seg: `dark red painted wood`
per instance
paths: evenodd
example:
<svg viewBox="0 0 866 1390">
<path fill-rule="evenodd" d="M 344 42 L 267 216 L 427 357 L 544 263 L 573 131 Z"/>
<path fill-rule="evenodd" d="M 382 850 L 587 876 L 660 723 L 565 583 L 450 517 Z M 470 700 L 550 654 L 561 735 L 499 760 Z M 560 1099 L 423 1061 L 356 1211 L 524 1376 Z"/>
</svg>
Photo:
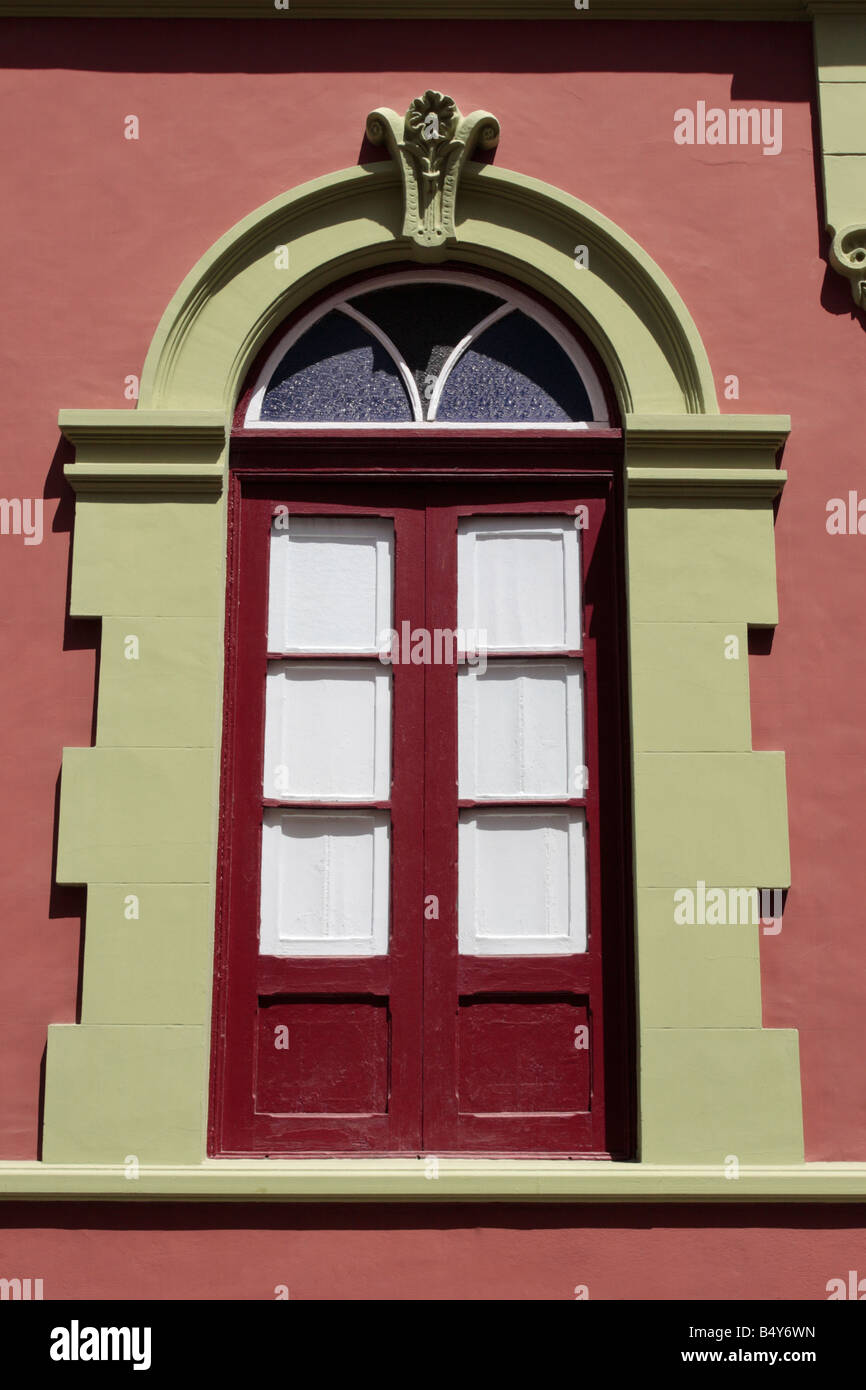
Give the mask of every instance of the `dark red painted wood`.
<svg viewBox="0 0 866 1390">
<path fill-rule="evenodd" d="M 386 960 L 261 957 L 258 947 L 262 807 L 277 804 L 330 806 L 335 803 L 280 803 L 262 797 L 269 534 L 274 500 L 251 493 L 240 496 L 234 541 L 240 553 L 236 593 L 229 615 L 228 645 L 237 647 L 232 669 L 232 728 L 226 727 L 227 763 L 222 796 L 230 808 L 222 843 L 228 888 L 222 962 L 226 977 L 221 999 L 223 1018 L 218 1035 L 220 1084 L 212 1141 L 218 1153 L 260 1153 L 397 1151 L 417 1147 L 420 1128 L 421 997 L 418 886 L 421 878 L 423 785 L 423 668 L 410 665 L 393 666 L 393 753 L 391 813 L 391 946 Z M 353 506 L 329 499 L 320 501 L 291 495 L 294 513 L 391 516 L 395 527 L 395 617 L 417 626 L 423 621 L 423 512 L 416 507 Z M 289 1047 L 271 1046 L 275 1018 L 290 1029 Z M 327 1030 L 312 1022 L 309 1000 L 318 998 Z M 298 1059 L 304 1059 L 304 1079 L 297 1072 Z M 369 1055 L 361 1067 L 359 1051 Z"/>
<path fill-rule="evenodd" d="M 269 1000 L 259 1008 L 256 1071 L 256 1112 L 296 1117 L 333 1116 L 336 1122 L 350 1115 L 370 1120 L 386 1120 L 389 1106 L 389 1036 L 388 999 L 366 994 L 358 996 L 295 996 L 290 1000 Z"/>
<path fill-rule="evenodd" d="M 467 467 L 458 482 L 459 462 L 479 461 L 474 438 L 457 448 L 415 447 L 409 460 L 404 445 L 382 440 L 346 456 L 365 475 L 331 480 L 316 472 L 335 441 L 286 454 L 284 445 L 251 450 L 243 440 L 231 483 L 226 710 L 210 1151 L 215 1154 L 441 1153 L 630 1155 L 633 1110 L 628 809 L 624 791 L 628 760 L 622 672 L 624 621 L 616 478 L 590 439 L 575 453 L 527 441 L 495 484 Z M 456 527 L 459 514 L 515 512 L 572 514 L 580 502 L 589 508 L 589 529 L 583 532 L 587 796 L 556 803 L 584 806 L 587 821 L 589 950 L 570 957 L 460 958 L 457 949 L 456 665 L 394 665 L 391 954 L 377 959 L 274 959 L 257 955 L 268 537 L 271 512 L 279 501 L 299 513 L 393 515 L 397 534 L 394 627 L 456 628 Z M 309 1036 L 276 1056 L 262 1050 L 278 1018 L 291 1035 L 309 1025 Z M 310 1009 L 317 1000 L 334 1045 L 317 1060 Z M 318 1111 L 291 1111 L 315 1102 L 315 1078 L 297 1071 L 301 1059 L 318 1076 L 322 1099 Z M 439 898 L 439 919 L 426 921 L 423 908 L 429 893 Z M 589 1028 L 589 1048 L 573 1046 L 577 1026 Z M 386 1102 L 382 1102 L 382 1068 L 390 1069 Z"/>
<path fill-rule="evenodd" d="M 354 989 L 374 995 L 390 995 L 391 969 L 391 956 L 352 958 L 297 958 L 262 957 L 257 967 L 257 986 L 262 996 L 289 995 L 294 988 L 304 993 L 345 993 Z"/>
<path fill-rule="evenodd" d="M 606 1149 L 604 1049 L 595 1041 L 602 1036 L 604 1009 L 602 985 L 602 892 L 599 817 L 600 798 L 596 685 L 598 632 L 615 648 L 617 630 L 612 573 L 605 585 L 588 586 L 604 514 L 610 488 L 584 484 L 579 494 L 555 484 L 517 489 L 502 484 L 494 501 L 472 489 L 477 501 L 469 503 L 441 495 L 441 504 L 427 511 L 428 627 L 456 627 L 457 605 L 457 518 L 472 514 L 555 514 L 573 517 L 578 503 L 588 506 L 588 527 L 581 532 L 584 599 L 585 756 L 590 781 L 585 799 L 587 862 L 588 949 L 585 955 L 556 958 L 461 958 L 458 951 L 457 910 L 458 811 L 457 780 L 457 687 L 454 667 L 430 667 L 427 678 L 427 709 L 439 735 L 428 747 L 426 850 L 426 890 L 440 897 L 440 921 L 425 925 L 425 1148 L 444 1151 L 507 1150 L 572 1153 Z M 477 1110 L 473 1095 L 487 1094 L 481 1081 L 483 1063 L 475 1056 L 468 1072 L 465 1052 L 496 1036 L 501 1047 L 512 1048 L 513 1095 L 508 1100 L 497 1057 L 488 1057 L 502 1101 L 499 1113 Z M 545 968 L 569 994 L 561 996 L 569 1010 L 586 1004 L 590 1046 L 575 1060 L 574 1035 L 564 1040 L 561 1009 L 546 1008 L 531 978 Z M 539 1112 L 522 1108 L 531 1089 L 524 1070 L 538 1071 L 537 1045 L 547 1026 L 549 1071 L 560 1079 L 552 1091 L 547 1077 L 534 1080 L 552 1102 Z M 563 798 L 519 805 L 573 805 L 578 799 Z M 459 1077 L 473 1076 L 470 1094 L 461 1094 Z M 596 611 L 599 594 L 607 598 L 606 612 Z M 508 1009 L 498 991 L 509 988 Z M 482 1021 L 488 1003 L 493 1026 Z M 611 935 L 616 941 L 616 923 L 612 913 Z M 485 807 L 511 803 L 484 800 Z M 488 653 L 488 668 L 498 658 Z"/>
<path fill-rule="evenodd" d="M 358 479 L 361 475 L 368 480 L 392 477 L 431 478 L 475 476 L 499 479 L 505 476 L 573 479 L 577 471 L 583 479 L 610 480 L 613 470 L 622 467 L 622 431 L 580 431 L 552 434 L 540 427 L 535 429 L 481 431 L 469 438 L 460 432 L 412 429 L 405 431 L 345 431 L 337 435 L 301 430 L 282 432 L 243 431 L 232 438 L 232 468 L 240 478 L 291 477 Z"/>
<path fill-rule="evenodd" d="M 525 991 L 536 994 L 543 992 L 559 993 L 572 989 L 584 993 L 589 990 L 592 977 L 591 962 L 586 954 L 576 956 L 492 957 L 476 957 L 458 954 L 457 975 L 457 992 L 462 995 L 470 995 L 490 990 L 501 993 Z"/>
<path fill-rule="evenodd" d="M 589 1023 L 588 1001 L 572 992 L 562 995 L 520 993 L 504 997 L 489 990 L 458 999 L 456 1088 L 460 1114 L 508 1127 L 508 1145 L 514 1144 L 515 1131 L 522 1135 L 531 1132 L 533 1146 L 538 1146 L 541 1132 L 561 1116 L 564 1104 L 581 1116 L 590 1113 L 591 1071 L 589 1048 L 575 1048 L 575 1040 Z"/>
</svg>

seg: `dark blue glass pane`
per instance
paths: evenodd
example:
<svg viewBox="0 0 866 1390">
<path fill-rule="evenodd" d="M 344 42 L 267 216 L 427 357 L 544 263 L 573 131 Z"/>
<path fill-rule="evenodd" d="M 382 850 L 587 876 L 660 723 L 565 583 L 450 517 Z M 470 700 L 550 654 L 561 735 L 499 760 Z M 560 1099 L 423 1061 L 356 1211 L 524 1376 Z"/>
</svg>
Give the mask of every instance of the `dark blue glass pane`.
<svg viewBox="0 0 866 1390">
<path fill-rule="evenodd" d="M 410 404 L 393 359 L 361 326 L 337 311 L 333 311 L 318 322 L 287 352 L 272 377 L 264 396 L 261 412 L 262 420 L 293 422 L 324 422 L 409 421 L 413 418 Z"/>
<path fill-rule="evenodd" d="M 437 420 L 452 422 L 483 423 L 535 422 L 544 423 L 590 420 L 592 410 L 586 390 L 571 361 L 549 333 L 520 311 L 514 311 L 485 331 L 460 359 L 449 376 L 437 412 Z"/>
<path fill-rule="evenodd" d="M 474 288 L 431 281 L 424 283 L 395 286 L 368 292 L 352 300 L 352 305 L 382 328 L 403 356 L 414 376 L 425 410 L 437 378 L 450 352 L 480 321 L 502 304 L 501 298 Z"/>
</svg>

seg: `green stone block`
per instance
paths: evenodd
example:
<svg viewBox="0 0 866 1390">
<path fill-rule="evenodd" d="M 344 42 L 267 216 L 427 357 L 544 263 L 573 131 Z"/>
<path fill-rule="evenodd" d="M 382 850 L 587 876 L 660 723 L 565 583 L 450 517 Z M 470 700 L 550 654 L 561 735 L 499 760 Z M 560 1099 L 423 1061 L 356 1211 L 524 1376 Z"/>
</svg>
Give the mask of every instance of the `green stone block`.
<svg viewBox="0 0 866 1390">
<path fill-rule="evenodd" d="M 742 1164 L 802 1163 L 804 1158 L 797 1034 L 795 1030 L 664 1028 L 644 1030 L 641 1037 L 641 1159 L 649 1163 L 718 1164 L 721 1172 L 731 1158 Z M 736 1176 L 730 1176 L 730 1195 L 736 1196 Z"/>
<path fill-rule="evenodd" d="M 126 749 L 74 748 L 64 750 L 59 823 L 57 879 L 58 883 L 209 882 L 212 876 L 217 815 L 216 755 L 210 749 L 134 748 Z"/>
<path fill-rule="evenodd" d="M 203 1028 L 120 1026 L 52 1025 L 48 1034 L 43 1159 L 49 1163 L 126 1165 L 130 1173 L 130 1196 L 134 1190 L 134 1164 L 200 1163 L 205 1154 L 206 1034 Z"/>
</svg>

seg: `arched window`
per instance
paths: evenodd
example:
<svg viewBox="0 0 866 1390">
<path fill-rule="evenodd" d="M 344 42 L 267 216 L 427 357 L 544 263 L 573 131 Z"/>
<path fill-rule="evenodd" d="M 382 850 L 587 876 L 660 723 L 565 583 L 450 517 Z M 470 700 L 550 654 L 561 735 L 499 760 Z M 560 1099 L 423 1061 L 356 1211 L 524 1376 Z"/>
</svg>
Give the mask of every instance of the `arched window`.
<svg viewBox="0 0 866 1390">
<path fill-rule="evenodd" d="M 608 424 L 604 391 L 586 352 L 555 316 L 524 294 L 469 273 L 445 273 L 434 278 L 420 271 L 387 276 L 332 297 L 302 319 L 274 346 L 259 374 L 243 421 L 247 429 L 273 429 L 293 425 L 405 426 L 409 425 L 473 427 L 512 425 L 605 428 Z"/>
<path fill-rule="evenodd" d="M 213 1155 L 453 1152 L 623 1156 L 629 1152 L 625 902 L 628 891 L 619 526 L 620 432 L 609 428 L 604 390 L 587 352 L 556 316 L 527 295 L 471 273 L 384 275 L 327 299 L 277 337 L 241 398 L 232 455 L 220 948 L 214 1030 Z M 369 432 L 333 447 L 327 437 L 345 427 Z M 513 438 L 479 437 L 493 427 Z"/>
</svg>

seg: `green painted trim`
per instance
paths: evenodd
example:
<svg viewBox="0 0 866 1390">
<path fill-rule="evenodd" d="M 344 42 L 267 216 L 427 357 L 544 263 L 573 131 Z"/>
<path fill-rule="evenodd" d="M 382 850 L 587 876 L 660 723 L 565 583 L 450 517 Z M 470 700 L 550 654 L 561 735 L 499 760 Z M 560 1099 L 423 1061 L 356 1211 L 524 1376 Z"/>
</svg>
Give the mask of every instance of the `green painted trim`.
<svg viewBox="0 0 866 1390">
<path fill-rule="evenodd" d="M 770 503 L 781 491 L 788 476 L 777 467 L 777 457 L 791 429 L 789 416 L 756 416 L 662 417 L 630 415 L 625 418 L 627 495 L 630 503 L 637 501 L 718 500 L 751 502 L 757 505 Z"/>
<path fill-rule="evenodd" d="M 281 320 L 315 293 L 352 272 L 407 261 L 424 262 L 424 251 L 403 235 L 402 183 L 397 168 L 389 162 L 347 169 L 306 184 L 265 204 L 230 230 L 204 255 L 175 293 L 155 333 L 142 371 L 140 410 L 221 411 L 227 420 L 250 362 Z M 635 241 L 595 209 L 549 184 L 504 169 L 469 163 L 462 174 L 456 241 L 446 247 L 451 260 L 516 278 L 557 304 L 593 342 L 611 376 L 623 414 L 719 414 L 710 364 L 694 322 L 669 279 Z M 275 269 L 277 247 L 288 246 L 290 270 Z M 574 246 L 587 246 L 588 269 L 575 267 Z"/>
<path fill-rule="evenodd" d="M 438 1177 L 428 1177 L 428 1159 L 361 1159 L 246 1162 L 217 1159 L 200 1164 L 141 1165 L 135 1179 L 122 1164 L 0 1163 L 0 1199 L 270 1201 L 461 1201 L 685 1202 L 862 1202 L 866 1196 L 866 1163 L 831 1163 L 740 1165 L 738 1178 L 726 1176 L 724 1164 L 694 1165 L 438 1158 Z"/>
<path fill-rule="evenodd" d="M 224 471 L 222 466 L 177 465 L 155 462 L 149 464 L 141 463 L 134 465 L 120 463 L 111 465 L 86 464 L 68 465 L 64 467 L 64 475 L 75 492 L 84 494 L 149 492 L 178 494 L 197 493 L 220 493 L 223 487 Z"/>
<path fill-rule="evenodd" d="M 525 20 L 554 19 L 584 21 L 588 19 L 806 21 L 815 13 L 853 14 L 864 13 L 863 0 L 669 0 L 591 0 L 585 10 L 576 11 L 571 0 L 438 0 L 435 18 L 448 20 L 507 19 Z M 57 17 L 189 18 L 376 19 L 429 20 L 411 0 L 288 0 L 288 7 L 277 11 L 274 0 L 124 0 L 13 0 L 1 0 L 0 16 Z"/>
<path fill-rule="evenodd" d="M 226 426 L 223 416 L 217 412 L 146 411 L 140 410 L 63 410 L 57 420 L 64 435 L 76 448 L 76 461 L 64 467 L 64 476 L 77 493 L 121 492 L 220 492 L 223 485 Z M 166 461 L 166 452 L 172 456 L 172 461 Z"/>
<path fill-rule="evenodd" d="M 753 501 L 757 504 L 770 502 L 781 492 L 788 475 L 780 470 L 768 476 L 768 471 L 748 468 L 710 469 L 628 467 L 627 472 L 627 493 L 629 502 L 652 500 L 705 500 Z"/>
<path fill-rule="evenodd" d="M 226 435 L 238 389 L 264 339 L 307 296 L 356 270 L 418 259 L 402 230 L 402 188 L 393 164 L 341 171 L 274 200 L 222 237 L 181 284 L 157 330 L 146 361 L 137 411 L 63 412 L 61 425 L 78 450 L 68 476 L 79 481 L 70 611 L 104 619 L 97 746 L 64 755 L 58 858 L 59 879 L 89 884 L 94 926 L 86 948 L 83 1022 L 50 1028 L 43 1152 L 52 1174 L 113 1171 L 130 1156 L 162 1174 L 153 1190 L 208 1195 L 432 1196 L 426 1178 L 398 1182 L 382 1174 L 418 1173 L 413 1167 L 358 1167 L 355 1160 L 293 1165 L 203 1163 L 219 779 L 221 648 L 225 552 L 225 496 L 213 486 L 227 460 Z M 435 1187 L 437 1195 L 642 1199 L 660 1172 L 671 1196 L 692 1195 L 682 1167 L 654 1168 L 647 1163 L 723 1163 L 730 1153 L 762 1175 L 802 1161 L 802 1125 L 796 1033 L 761 1028 L 757 927 L 679 935 L 671 922 L 672 889 L 701 878 L 746 886 L 783 886 L 788 880 L 784 758 L 749 749 L 747 656 L 724 668 L 724 644 L 776 619 L 772 498 L 784 480 L 776 460 L 791 423 L 786 416 L 720 416 L 707 355 L 688 312 L 670 282 L 634 241 L 594 210 L 547 184 L 488 166 L 469 165 L 462 180 L 451 260 L 519 280 L 553 300 L 593 340 L 612 378 L 624 416 L 629 492 L 626 523 L 634 725 L 635 841 L 641 1159 L 636 1165 L 456 1163 L 454 1188 Z M 575 244 L 589 247 L 589 269 L 574 266 Z M 132 924 L 121 910 L 131 894 L 141 911 Z M 289 246 L 289 271 L 278 267 L 275 246 Z M 122 647 L 133 635 L 141 650 L 131 662 Z M 692 1008 L 680 999 L 686 967 Z M 114 1195 L 132 1195 L 125 1177 Z"/>
<path fill-rule="evenodd" d="M 150 441 L 168 440 L 217 444 L 225 441 L 225 420 L 218 411 L 150 411 L 140 406 L 133 410 L 60 410 L 57 422 L 65 436 L 78 448 L 111 444 L 134 446 Z"/>
<path fill-rule="evenodd" d="M 770 451 L 772 457 L 783 446 L 791 431 L 791 421 L 788 415 L 719 415 L 696 420 L 677 416 L 666 419 L 662 416 L 631 414 L 624 421 L 630 455 L 634 456 L 638 450 L 692 452 L 696 449 L 725 451 L 732 465 L 748 466 L 745 451 L 759 451 L 762 458 Z"/>
</svg>

